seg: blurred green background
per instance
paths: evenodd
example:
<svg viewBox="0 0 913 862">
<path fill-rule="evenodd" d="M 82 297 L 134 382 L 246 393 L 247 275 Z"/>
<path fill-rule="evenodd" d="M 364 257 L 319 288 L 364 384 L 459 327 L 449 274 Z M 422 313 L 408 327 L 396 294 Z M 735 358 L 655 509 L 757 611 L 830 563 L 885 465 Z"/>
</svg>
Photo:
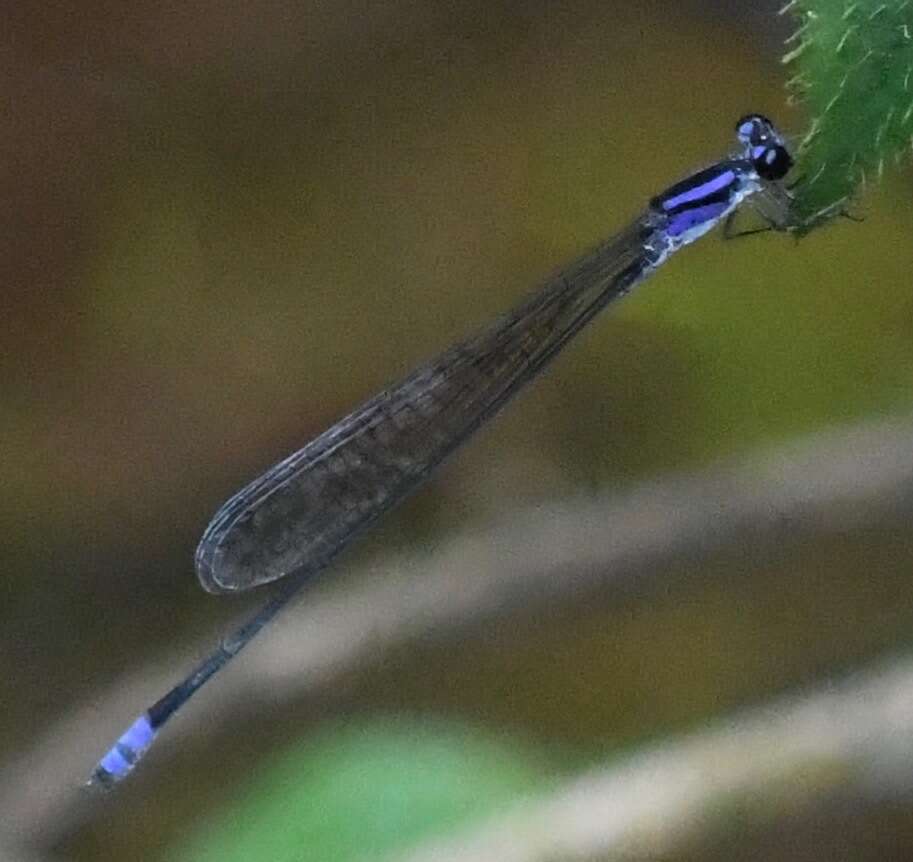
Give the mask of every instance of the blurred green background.
<svg viewBox="0 0 913 862">
<path fill-rule="evenodd" d="M 2 421 L 4 602 L 0 603 L 0 748 L 13 763 L 69 713 L 103 707 L 104 688 L 179 644 L 201 644 L 261 600 L 207 597 L 193 575 L 192 550 L 210 515 L 227 495 L 381 387 L 511 305 L 549 271 L 625 224 L 654 192 L 730 149 L 734 119 L 754 109 L 799 134 L 805 118 L 785 104 L 780 43 L 790 28 L 773 3 L 467 2 L 111 4 L 88 2 L 76 7 L 24 3 L 5 9 L 3 147 Z M 324 702 L 292 705 L 184 748 L 177 719 L 170 748 L 91 814 L 31 845 L 60 859 L 381 859 L 620 750 L 910 641 L 913 605 L 904 577 L 912 554 L 902 538 L 872 532 L 870 558 L 831 547 L 733 587 L 723 564 L 687 602 L 674 590 L 619 613 L 597 603 L 543 611 L 487 634 L 403 654 L 355 676 Z M 772 234 L 725 243 L 714 237 L 688 250 L 582 335 L 549 373 L 338 568 L 415 547 L 432 551 L 444 536 L 574 493 L 618 488 L 859 418 L 904 413 L 913 402 L 913 215 L 908 174 L 895 173 L 864 202 L 864 223 L 839 222 L 800 242 Z M 83 751 L 86 775 L 111 741 L 108 719 Z M 120 705 L 125 720 L 161 693 L 152 685 L 140 701 Z M 296 824 L 290 847 L 271 843 L 289 820 Z M 6 770 L 7 789 L 32 778 Z M 277 625 L 294 627 L 294 609 Z"/>
</svg>

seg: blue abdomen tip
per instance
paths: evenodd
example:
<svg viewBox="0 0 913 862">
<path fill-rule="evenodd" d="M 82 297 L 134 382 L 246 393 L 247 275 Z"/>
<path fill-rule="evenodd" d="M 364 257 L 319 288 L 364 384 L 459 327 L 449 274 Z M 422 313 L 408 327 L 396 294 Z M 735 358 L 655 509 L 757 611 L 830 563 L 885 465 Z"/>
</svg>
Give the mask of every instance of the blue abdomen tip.
<svg viewBox="0 0 913 862">
<path fill-rule="evenodd" d="M 148 714 L 142 714 L 128 729 L 98 763 L 90 780 L 90 784 L 95 784 L 107 788 L 126 777 L 154 740 L 156 732 L 151 725 Z"/>
</svg>

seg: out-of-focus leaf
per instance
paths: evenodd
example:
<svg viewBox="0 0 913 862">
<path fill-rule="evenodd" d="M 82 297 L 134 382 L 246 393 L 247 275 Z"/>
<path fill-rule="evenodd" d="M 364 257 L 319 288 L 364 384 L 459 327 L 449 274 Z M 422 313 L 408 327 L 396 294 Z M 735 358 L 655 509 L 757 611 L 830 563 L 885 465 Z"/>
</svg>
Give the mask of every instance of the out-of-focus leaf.
<svg viewBox="0 0 913 862">
<path fill-rule="evenodd" d="M 185 862 L 238 862 L 312 860 L 323 862 L 384 858 L 397 851 L 487 816 L 541 785 L 544 771 L 518 745 L 452 724 L 412 723 L 392 720 L 346 727 L 328 732 L 288 752 L 262 770 L 241 793 L 168 858 Z"/>
</svg>

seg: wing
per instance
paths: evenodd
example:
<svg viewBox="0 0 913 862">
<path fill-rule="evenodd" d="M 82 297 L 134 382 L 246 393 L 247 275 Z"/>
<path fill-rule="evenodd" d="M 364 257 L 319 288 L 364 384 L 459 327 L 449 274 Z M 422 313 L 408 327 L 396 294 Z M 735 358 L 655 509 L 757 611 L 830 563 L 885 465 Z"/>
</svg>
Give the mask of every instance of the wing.
<svg viewBox="0 0 913 862">
<path fill-rule="evenodd" d="M 485 331 L 457 345 L 370 400 L 237 493 L 218 510 L 203 535 L 196 554 L 197 573 L 204 587 L 211 592 L 241 591 L 295 573 L 304 577 L 319 572 L 369 524 L 415 489 L 445 457 L 469 437 L 549 362 L 571 337 L 610 301 L 624 294 L 650 270 L 643 249 L 653 230 L 649 214 L 547 281 L 534 295 Z"/>
</svg>

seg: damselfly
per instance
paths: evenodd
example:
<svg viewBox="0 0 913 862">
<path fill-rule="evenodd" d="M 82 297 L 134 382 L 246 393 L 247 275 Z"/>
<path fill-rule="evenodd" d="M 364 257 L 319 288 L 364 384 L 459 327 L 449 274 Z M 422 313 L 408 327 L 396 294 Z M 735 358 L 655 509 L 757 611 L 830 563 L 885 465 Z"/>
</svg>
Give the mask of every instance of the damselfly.
<svg viewBox="0 0 913 862">
<path fill-rule="evenodd" d="M 403 500 L 455 449 L 464 442 L 543 369 L 570 339 L 610 302 L 629 292 L 679 249 L 704 235 L 750 197 L 774 228 L 788 229 L 788 193 L 781 183 L 793 162 L 782 138 L 767 118 L 755 114 L 741 118 L 736 127 L 739 149 L 734 155 L 690 176 L 655 197 L 632 224 L 549 279 L 538 291 L 479 335 L 458 344 L 375 397 L 239 491 L 216 512 L 196 551 L 196 571 L 204 587 L 211 592 L 235 592 L 283 579 L 276 593 L 257 615 L 223 640 L 216 651 L 137 719 L 96 766 L 91 781 L 109 787 L 127 775 L 168 720 L 209 679 L 242 650 L 291 598 L 383 513 Z"/>
</svg>

